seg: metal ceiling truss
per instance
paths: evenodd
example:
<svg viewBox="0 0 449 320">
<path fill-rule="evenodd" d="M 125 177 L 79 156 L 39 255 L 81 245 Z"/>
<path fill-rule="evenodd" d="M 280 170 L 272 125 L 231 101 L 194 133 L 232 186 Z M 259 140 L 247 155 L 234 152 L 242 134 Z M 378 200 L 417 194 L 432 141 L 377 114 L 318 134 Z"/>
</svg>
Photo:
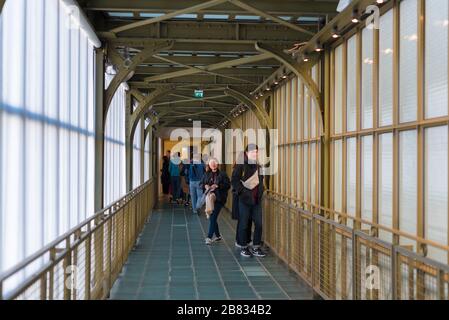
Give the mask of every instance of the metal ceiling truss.
<svg viewBox="0 0 449 320">
<path fill-rule="evenodd" d="M 300 61 L 286 51 L 298 43 L 310 40 L 320 30 L 322 22 L 336 16 L 337 0 L 310 1 L 306 0 L 277 1 L 273 0 L 194 0 L 174 1 L 152 0 L 79 0 L 107 48 L 107 60 L 116 67 L 117 74 L 105 93 L 105 106 L 109 105 L 116 90 L 123 81 L 127 81 L 134 97 L 139 100 L 139 108 L 130 117 L 132 133 L 141 116 L 152 116 L 151 109 L 165 115 L 165 124 L 186 124 L 189 115 L 207 120 L 209 124 L 216 124 L 215 119 L 234 121 L 229 113 L 238 103 L 245 103 L 254 112 L 264 128 L 272 128 L 271 120 L 263 107 L 263 102 L 250 94 L 276 78 L 282 68 L 288 68 L 304 81 L 321 108 L 320 92 Z M 198 99 L 193 97 L 193 89 L 205 90 L 205 97 Z M 298 17 L 314 17 L 315 24 Z M 210 13 L 226 18 L 211 20 Z M 189 19 L 181 19 L 179 15 L 187 15 Z M 258 20 L 241 17 L 256 17 Z M 110 11 L 118 14 L 109 15 Z M 124 12 L 133 14 L 120 15 Z M 158 121 L 152 117 L 152 122 Z"/>
</svg>

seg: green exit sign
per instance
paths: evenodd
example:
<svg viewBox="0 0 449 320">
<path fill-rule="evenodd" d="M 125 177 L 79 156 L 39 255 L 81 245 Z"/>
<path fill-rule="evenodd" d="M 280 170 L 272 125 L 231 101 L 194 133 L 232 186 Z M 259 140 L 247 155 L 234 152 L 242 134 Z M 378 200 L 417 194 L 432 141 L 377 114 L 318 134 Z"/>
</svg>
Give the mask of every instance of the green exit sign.
<svg viewBox="0 0 449 320">
<path fill-rule="evenodd" d="M 197 98 L 202 98 L 204 97 L 204 93 L 203 90 L 195 90 L 194 93 L 194 97 Z"/>
</svg>

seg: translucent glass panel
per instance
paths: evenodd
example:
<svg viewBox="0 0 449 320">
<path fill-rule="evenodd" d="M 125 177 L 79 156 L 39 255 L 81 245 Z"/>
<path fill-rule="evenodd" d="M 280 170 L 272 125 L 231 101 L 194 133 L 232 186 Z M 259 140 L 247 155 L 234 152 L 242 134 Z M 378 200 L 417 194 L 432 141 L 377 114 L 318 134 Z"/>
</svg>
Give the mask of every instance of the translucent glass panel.
<svg viewBox="0 0 449 320">
<path fill-rule="evenodd" d="M 141 177 L 141 152 L 142 148 L 141 143 L 141 135 L 142 121 L 139 121 L 135 131 L 133 142 L 133 146 L 132 163 L 133 163 L 132 170 L 132 176 L 133 188 L 136 188 L 142 184 Z"/>
<path fill-rule="evenodd" d="M 297 127 L 297 138 L 298 140 L 302 138 L 303 134 L 302 116 L 303 111 L 304 99 L 304 87 L 302 81 L 298 78 L 297 85 L 298 99 L 297 106 L 298 110 L 296 119 Z"/>
<path fill-rule="evenodd" d="M 373 36 L 373 29 L 364 28 L 362 32 L 362 81 L 361 85 L 362 87 L 362 128 L 364 129 L 373 127 L 373 67 L 374 63 Z"/>
<path fill-rule="evenodd" d="M 400 45 L 399 74 L 400 78 L 399 89 L 399 94 L 400 98 L 399 105 L 399 115 L 401 123 L 415 121 L 417 118 L 417 74 L 418 60 L 417 56 L 418 52 L 417 46 L 418 40 L 418 24 L 417 11 L 418 1 L 415 0 L 400 1 Z"/>
<path fill-rule="evenodd" d="M 387 133 L 385 134 L 379 135 L 379 167 L 378 196 L 379 200 L 378 210 L 379 224 L 392 228 L 393 204 L 393 137 L 392 133 Z M 380 230 L 380 237 L 385 240 L 391 241 L 391 234 Z"/>
<path fill-rule="evenodd" d="M 121 85 L 116 92 L 109 107 L 105 127 L 105 139 L 104 146 L 105 150 L 104 157 L 104 202 L 106 206 L 126 194 L 126 175 L 125 120 L 126 94 L 125 86 Z M 114 77 L 105 73 L 106 88 Z"/>
<path fill-rule="evenodd" d="M 341 45 L 335 49 L 334 54 L 335 55 L 334 60 L 335 77 L 334 82 L 334 133 L 337 134 L 342 133 L 343 125 L 343 86 L 342 88 L 343 82 L 343 46 Z"/>
<path fill-rule="evenodd" d="M 425 25 L 426 29 L 425 46 L 425 117 L 429 118 L 448 115 L 448 25 L 448 12 L 449 4 L 447 0 L 436 0 L 434 1 L 426 1 L 426 5 L 425 9 L 426 13 Z"/>
<path fill-rule="evenodd" d="M 400 230 L 411 234 L 416 235 L 417 231 L 417 161 L 418 157 L 417 150 L 417 132 L 413 130 L 414 131 L 404 131 L 400 133 L 399 158 L 399 218 Z M 414 242 L 403 240 L 403 244 L 409 244 Z"/>
<path fill-rule="evenodd" d="M 302 147 L 302 145 L 297 145 L 297 151 L 296 155 L 298 160 L 296 175 L 297 185 L 297 198 L 302 199 L 303 197 L 302 191 L 303 187 L 302 181 L 301 177 L 303 172 L 302 170 L 303 166 Z"/>
<path fill-rule="evenodd" d="M 291 112 L 289 117 L 290 135 L 290 141 L 295 141 L 296 139 L 296 126 L 297 124 L 295 123 L 296 119 L 295 116 L 298 111 L 297 107 L 296 102 L 298 98 L 297 93 L 298 95 L 297 88 L 298 90 L 297 82 L 297 78 L 293 78 L 290 84 L 290 90 L 291 94 L 290 98 Z"/>
<path fill-rule="evenodd" d="M 362 181 L 361 190 L 361 197 L 362 219 L 369 221 L 373 221 L 373 136 L 363 136 L 361 144 L 362 155 L 361 172 Z"/>
<path fill-rule="evenodd" d="M 311 201 L 312 203 L 316 203 L 317 197 L 316 187 L 317 185 L 317 181 L 316 177 L 317 171 L 316 143 L 312 143 L 310 146 L 311 157 L 310 163 L 311 161 L 310 169 L 311 179 L 310 177 L 311 183 Z"/>
<path fill-rule="evenodd" d="M 346 201 L 347 213 L 352 216 L 356 216 L 356 204 L 357 182 L 357 177 L 356 173 L 357 167 L 357 143 L 356 138 L 350 138 L 346 140 L 347 148 L 346 179 L 346 191 L 347 197 Z"/>
<path fill-rule="evenodd" d="M 343 169 L 342 163 L 343 159 L 342 158 L 342 140 L 336 140 L 334 143 L 334 154 L 333 158 L 334 168 L 333 167 L 334 172 L 333 176 L 334 182 L 334 190 L 333 194 L 334 202 L 334 210 L 338 212 L 342 212 L 342 167 Z"/>
<path fill-rule="evenodd" d="M 281 144 L 278 148 L 279 164 L 279 171 L 275 178 L 275 190 L 280 193 L 310 202 L 316 203 L 320 200 L 317 190 L 319 186 L 319 179 L 320 163 L 319 155 L 320 147 L 319 142 L 306 141 L 310 139 L 319 137 L 319 133 L 317 123 L 319 119 L 318 109 L 312 101 L 311 97 L 304 85 L 299 79 L 295 78 L 284 83 L 275 90 L 274 97 L 275 122 L 279 132 Z M 316 80 L 318 77 L 318 67 L 314 67 L 310 72 L 311 76 Z"/>
<path fill-rule="evenodd" d="M 347 109 L 346 113 L 347 119 L 347 131 L 356 131 L 356 124 L 357 92 L 356 93 L 357 87 L 356 67 L 357 63 L 357 50 L 356 41 L 357 37 L 353 35 L 347 42 Z"/>
<path fill-rule="evenodd" d="M 310 128 L 310 137 L 311 139 L 316 138 L 318 137 L 317 128 L 317 115 L 318 115 L 317 111 L 317 107 L 314 99 L 311 96 L 311 101 Z M 315 70 L 316 69 L 312 70 L 315 71 Z"/>
<path fill-rule="evenodd" d="M 304 200 L 307 201 L 309 200 L 309 192 L 308 188 L 309 182 L 308 171 L 309 173 L 309 162 L 308 158 L 309 154 L 309 145 L 304 143 L 303 148 L 303 192 Z"/>
<path fill-rule="evenodd" d="M 92 166 L 94 162 L 94 94 L 93 83 L 95 63 L 93 46 L 85 34 L 68 14 L 62 2 L 58 0 L 34 1 L 17 0 L 6 2 L 1 15 L 0 60 L 0 272 L 14 265 L 94 213 L 93 198 L 94 176 Z"/>
<path fill-rule="evenodd" d="M 304 99 L 303 116 L 303 122 L 302 120 L 303 128 L 303 138 L 304 140 L 309 139 L 309 120 L 310 122 L 309 116 L 311 107 L 310 106 L 311 99 L 310 98 L 309 90 L 306 88 L 304 88 L 305 95 Z"/>
<path fill-rule="evenodd" d="M 425 215 L 425 230 L 426 238 L 441 244 L 448 244 L 448 126 L 436 127 L 425 129 Z M 439 251 L 430 249 L 429 253 L 429 257 L 434 258 L 447 263 L 447 254 L 443 254 Z"/>
<path fill-rule="evenodd" d="M 151 141 L 151 131 L 146 137 L 145 141 L 144 154 L 144 161 L 143 165 L 144 173 L 144 182 L 148 181 L 150 178 L 150 171 L 151 161 L 150 163 L 151 155 L 150 143 Z"/>
<path fill-rule="evenodd" d="M 380 51 L 379 56 L 379 126 L 388 126 L 393 124 L 393 69 L 393 14 L 393 10 L 390 10 L 380 17 L 379 42 L 379 47 Z"/>
</svg>

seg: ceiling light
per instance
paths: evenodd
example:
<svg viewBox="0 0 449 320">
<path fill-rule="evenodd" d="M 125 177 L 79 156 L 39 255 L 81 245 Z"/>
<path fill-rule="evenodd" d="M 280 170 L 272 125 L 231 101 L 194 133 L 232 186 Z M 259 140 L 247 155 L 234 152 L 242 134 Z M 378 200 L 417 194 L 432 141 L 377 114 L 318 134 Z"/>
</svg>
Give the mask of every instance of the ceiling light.
<svg viewBox="0 0 449 320">
<path fill-rule="evenodd" d="M 340 37 L 340 34 L 337 27 L 335 25 L 333 28 L 332 36 L 335 40 L 336 39 Z"/>
<path fill-rule="evenodd" d="M 315 50 L 316 52 L 320 52 L 324 50 L 323 46 L 318 40 L 315 45 Z"/>
<path fill-rule="evenodd" d="M 351 21 L 354 23 L 358 23 L 359 21 L 358 13 L 357 9 L 354 9 L 352 15 Z"/>
</svg>

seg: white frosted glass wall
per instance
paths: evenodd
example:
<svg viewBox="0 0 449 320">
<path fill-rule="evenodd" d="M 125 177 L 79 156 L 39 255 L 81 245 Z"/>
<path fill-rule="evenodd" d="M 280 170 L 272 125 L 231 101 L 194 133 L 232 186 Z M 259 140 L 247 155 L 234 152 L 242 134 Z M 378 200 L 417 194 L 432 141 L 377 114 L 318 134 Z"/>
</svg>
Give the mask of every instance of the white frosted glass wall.
<svg viewBox="0 0 449 320">
<path fill-rule="evenodd" d="M 373 65 L 374 61 L 373 30 L 366 28 L 362 32 L 362 81 L 361 85 L 362 89 L 362 128 L 364 129 L 373 127 Z"/>
<path fill-rule="evenodd" d="M 335 91 L 334 98 L 334 106 L 335 104 L 334 111 L 335 109 L 334 116 L 334 133 L 337 134 L 342 133 L 343 121 L 343 96 L 342 92 L 343 78 L 343 72 L 342 68 L 343 64 L 342 62 L 343 56 L 343 46 L 341 45 L 335 49 L 335 72 L 334 87 Z"/>
<path fill-rule="evenodd" d="M 132 148 L 132 154 L 133 152 L 132 159 L 133 164 L 132 167 L 132 179 L 133 189 L 136 188 L 141 185 L 141 175 L 140 177 L 141 171 L 141 153 L 140 155 L 141 149 L 141 121 L 139 121 L 135 131 Z"/>
<path fill-rule="evenodd" d="M 399 156 L 399 226 L 402 231 L 415 235 L 417 234 L 417 155 L 417 131 L 405 131 L 400 133 Z M 403 244 L 411 244 L 412 242 L 402 237 Z"/>
<path fill-rule="evenodd" d="M 400 122 L 406 122 L 415 121 L 417 118 L 417 85 L 418 51 L 417 47 L 418 37 L 418 26 L 417 13 L 418 1 L 415 0 L 400 1 L 400 45 L 399 74 L 400 78 L 399 91 L 400 98 L 399 111 Z"/>
<path fill-rule="evenodd" d="M 69 16 L 67 8 L 58 0 L 38 0 L 34 1 L 18 0 L 5 2 L 0 21 L 0 170 L 0 272 L 16 264 L 94 213 L 93 197 L 94 175 L 93 171 L 94 157 L 94 77 L 95 71 L 94 48 L 86 33 L 79 28 L 79 24 Z M 38 265 L 34 265 L 20 276 L 30 274 Z M 8 290 L 13 283 L 7 283 L 4 289 Z"/>
<path fill-rule="evenodd" d="M 391 228 L 393 225 L 393 152 L 393 136 L 390 132 L 385 134 L 379 135 L 379 170 L 378 193 L 379 202 L 378 207 L 379 224 Z M 379 234 L 380 238 L 388 241 L 392 240 L 390 233 L 380 230 Z"/>
<path fill-rule="evenodd" d="M 425 114 L 426 118 L 444 116 L 448 114 L 448 12 L 449 2 L 446 0 L 436 0 L 432 1 L 427 1 L 425 6 L 426 14 L 425 25 L 426 29 L 425 46 L 425 95 L 426 101 Z"/>
<path fill-rule="evenodd" d="M 105 137 L 104 146 L 105 150 L 104 157 L 104 204 L 107 205 L 117 200 L 126 194 L 126 175 L 125 122 L 126 94 L 126 86 L 122 84 L 116 92 L 109 107 L 105 127 Z M 107 88 L 114 76 L 105 73 L 105 87 Z"/>
<path fill-rule="evenodd" d="M 379 41 L 380 52 L 379 55 L 379 75 L 380 79 L 379 84 L 379 126 L 388 126 L 393 124 L 393 69 L 393 12 L 391 9 L 380 18 Z"/>
<path fill-rule="evenodd" d="M 448 244 L 448 231 L 447 233 L 448 220 L 448 130 L 447 126 L 436 127 L 425 129 L 425 180 L 425 230 L 426 238 L 435 242 L 444 244 Z M 440 250 L 435 250 L 430 248 L 428 256 L 447 263 L 447 253 L 443 254 Z"/>
<path fill-rule="evenodd" d="M 356 131 L 356 121 L 357 99 L 357 92 L 356 94 L 357 83 L 356 70 L 357 56 L 356 37 L 354 36 L 348 40 L 347 45 L 347 113 L 346 111 L 347 119 L 347 131 Z"/>
</svg>

